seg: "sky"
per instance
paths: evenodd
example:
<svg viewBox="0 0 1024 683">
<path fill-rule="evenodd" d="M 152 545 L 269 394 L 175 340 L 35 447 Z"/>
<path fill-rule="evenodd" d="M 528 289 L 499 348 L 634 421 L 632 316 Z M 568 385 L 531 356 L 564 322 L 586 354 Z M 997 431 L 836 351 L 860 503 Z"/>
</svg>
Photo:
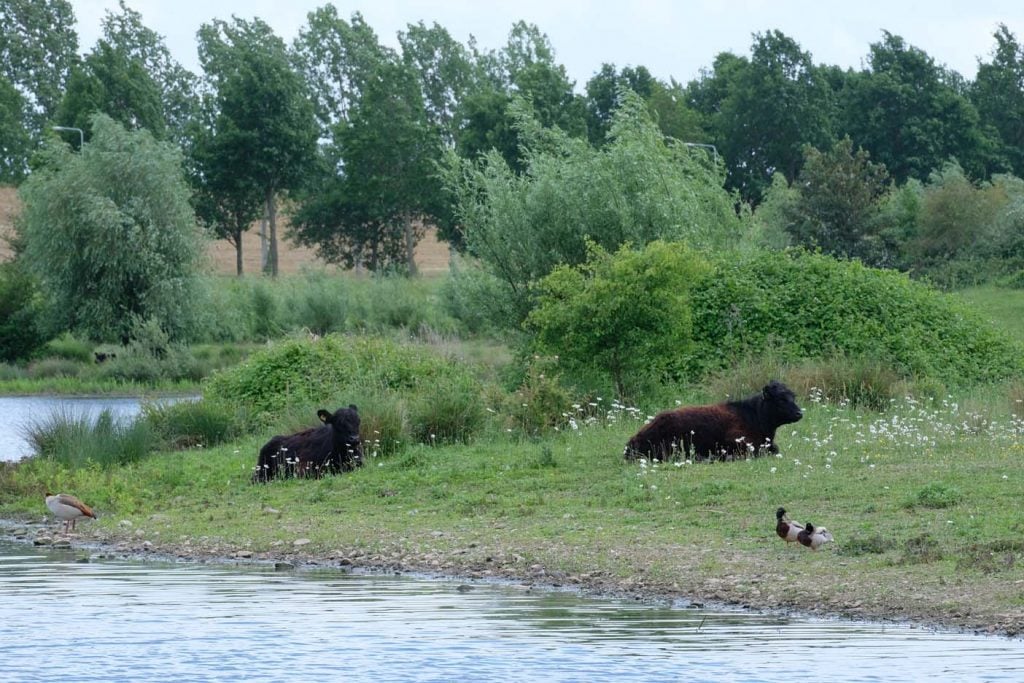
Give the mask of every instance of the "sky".
<svg viewBox="0 0 1024 683">
<path fill-rule="evenodd" d="M 777 29 L 794 39 L 817 63 L 862 68 L 871 43 L 881 41 L 885 29 L 971 80 L 975 76 L 979 57 L 987 62 L 996 43 L 992 35 L 1001 22 L 1020 40 L 1024 42 L 1024 0 L 844 0 L 840 2 L 829 0 L 635 0 L 614 2 L 587 0 L 366 0 L 332 3 L 346 20 L 358 10 L 383 44 L 398 47 L 396 35 L 412 22 L 438 23 L 463 45 L 474 35 L 481 50 L 499 49 L 505 45 L 512 25 L 520 19 L 536 25 L 551 41 L 558 62 L 565 66 L 579 93 L 604 62 L 623 67 L 644 65 L 656 78 L 688 83 L 722 51 L 748 56 L 754 33 Z M 163 36 L 173 56 L 187 69 L 200 73 L 196 48 L 196 33 L 201 25 L 215 19 L 260 17 L 290 44 L 312 10 L 330 3 L 321 0 L 125 0 L 128 7 L 141 13 L 144 24 Z M 117 11 L 117 0 L 72 0 L 81 51 L 90 51 L 100 34 L 100 22 L 107 10 Z"/>
</svg>

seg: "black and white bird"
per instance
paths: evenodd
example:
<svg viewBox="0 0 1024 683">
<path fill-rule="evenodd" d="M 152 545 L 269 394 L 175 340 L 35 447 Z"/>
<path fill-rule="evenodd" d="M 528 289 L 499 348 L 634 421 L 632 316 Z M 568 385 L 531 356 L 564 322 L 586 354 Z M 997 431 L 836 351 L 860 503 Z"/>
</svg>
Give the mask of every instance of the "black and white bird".
<svg viewBox="0 0 1024 683">
<path fill-rule="evenodd" d="M 798 533 L 798 542 L 803 545 L 816 551 L 820 546 L 833 541 L 833 535 L 824 527 L 815 527 L 812 523 L 807 523 L 803 530 Z"/>
<path fill-rule="evenodd" d="M 786 510 L 780 506 L 776 512 L 777 523 L 776 528 L 777 535 L 788 543 L 798 541 L 798 535 L 805 527 L 798 522 L 790 520 L 786 517 Z"/>
</svg>

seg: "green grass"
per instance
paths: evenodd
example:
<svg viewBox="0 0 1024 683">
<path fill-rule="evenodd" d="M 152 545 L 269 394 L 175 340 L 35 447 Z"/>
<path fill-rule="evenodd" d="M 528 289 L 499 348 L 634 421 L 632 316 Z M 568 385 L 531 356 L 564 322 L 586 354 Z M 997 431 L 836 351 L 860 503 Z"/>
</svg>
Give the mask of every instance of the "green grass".
<svg viewBox="0 0 1024 683">
<path fill-rule="evenodd" d="M 937 576 L 962 572 L 981 548 L 1018 547 L 1022 526 L 1018 512 L 1024 485 L 1019 463 L 1024 454 L 1024 425 L 999 412 L 995 398 L 984 416 L 951 401 L 901 402 L 886 414 L 809 402 L 804 421 L 781 429 L 779 456 L 731 463 L 623 463 L 622 446 L 640 423 L 621 410 L 611 410 L 546 439 L 526 440 L 498 435 L 473 443 L 433 447 L 416 444 L 397 456 L 375 459 L 355 473 L 318 480 L 283 481 L 253 487 L 248 480 L 262 435 L 214 448 L 159 455 L 111 470 L 95 466 L 72 470 L 57 462 L 37 459 L 0 471 L 0 516 L 38 516 L 42 489 L 73 491 L 101 512 L 100 527 L 113 531 L 122 518 L 148 529 L 150 516 L 159 513 L 175 537 L 215 537 L 235 545 L 270 551 L 276 542 L 307 536 L 321 550 L 346 547 L 377 551 L 401 538 L 445 545 L 430 534 L 443 529 L 465 543 L 490 543 L 500 529 L 514 528 L 518 551 L 568 570 L 591 561 L 612 572 L 626 572 L 640 562 L 652 578 L 662 571 L 654 560 L 670 548 L 719 549 L 753 564 L 777 563 L 787 550 L 773 537 L 774 511 L 781 504 L 798 520 L 827 526 L 837 538 L 833 549 L 844 561 L 829 571 L 852 580 L 859 573 L 928 560 Z M 596 551 L 601 548 L 640 554 L 625 564 Z M 1005 579 L 1024 580 L 1021 564 L 1002 570 Z M 264 507 L 282 511 L 270 524 Z"/>
<path fill-rule="evenodd" d="M 1024 290 L 1003 288 L 993 285 L 985 285 L 961 290 L 953 294 L 966 302 L 984 317 L 1011 334 L 1018 339 L 1024 338 Z"/>
</svg>

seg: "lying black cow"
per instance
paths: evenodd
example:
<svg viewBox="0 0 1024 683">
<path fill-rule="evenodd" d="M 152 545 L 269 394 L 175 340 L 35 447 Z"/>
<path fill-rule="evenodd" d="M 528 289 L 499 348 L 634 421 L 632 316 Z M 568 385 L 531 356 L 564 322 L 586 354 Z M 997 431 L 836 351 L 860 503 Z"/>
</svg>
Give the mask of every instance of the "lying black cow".
<svg viewBox="0 0 1024 683">
<path fill-rule="evenodd" d="M 802 417 L 802 411 L 796 403 L 794 393 L 782 383 L 773 380 L 758 394 L 745 399 L 707 406 L 685 407 L 662 412 L 637 432 L 627 443 L 624 456 L 628 461 L 643 457 L 665 461 L 681 451 L 688 460 L 694 450 L 697 459 L 728 458 L 749 453 L 755 455 L 764 450 L 777 454 L 775 436 L 778 426 L 799 421 Z"/>
<path fill-rule="evenodd" d="M 332 414 L 322 409 L 316 413 L 323 425 L 285 436 L 280 435 L 272 437 L 260 450 L 257 464 L 252 477 L 253 483 L 266 482 L 279 476 L 288 477 L 293 476 L 318 478 L 325 474 L 352 470 L 361 465 L 363 457 L 360 438 L 360 419 L 355 404 L 339 409 Z"/>
</svg>

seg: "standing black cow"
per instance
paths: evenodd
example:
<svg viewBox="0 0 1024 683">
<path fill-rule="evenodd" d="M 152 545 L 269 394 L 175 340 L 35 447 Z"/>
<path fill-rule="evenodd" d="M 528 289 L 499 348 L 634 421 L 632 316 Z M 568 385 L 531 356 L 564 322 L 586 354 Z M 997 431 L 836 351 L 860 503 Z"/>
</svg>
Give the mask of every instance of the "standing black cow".
<svg viewBox="0 0 1024 683">
<path fill-rule="evenodd" d="M 749 453 L 757 454 L 763 449 L 776 454 L 778 450 L 774 440 L 777 428 L 782 425 L 799 421 L 803 413 L 795 401 L 795 394 L 781 382 L 772 381 L 758 394 L 745 399 L 706 406 L 684 407 L 662 412 L 637 432 L 627 443 L 624 456 L 628 461 L 642 457 L 663 460 L 667 460 L 680 450 L 689 459 L 693 448 L 697 459 L 728 458 Z"/>
<path fill-rule="evenodd" d="M 322 409 L 316 413 L 323 425 L 285 436 L 280 435 L 272 437 L 260 450 L 257 464 L 252 477 L 253 483 L 266 482 L 278 476 L 293 476 L 318 478 L 325 473 L 334 473 L 351 470 L 362 465 L 363 456 L 359 432 L 361 422 L 355 404 L 339 409 L 332 414 Z"/>
</svg>

